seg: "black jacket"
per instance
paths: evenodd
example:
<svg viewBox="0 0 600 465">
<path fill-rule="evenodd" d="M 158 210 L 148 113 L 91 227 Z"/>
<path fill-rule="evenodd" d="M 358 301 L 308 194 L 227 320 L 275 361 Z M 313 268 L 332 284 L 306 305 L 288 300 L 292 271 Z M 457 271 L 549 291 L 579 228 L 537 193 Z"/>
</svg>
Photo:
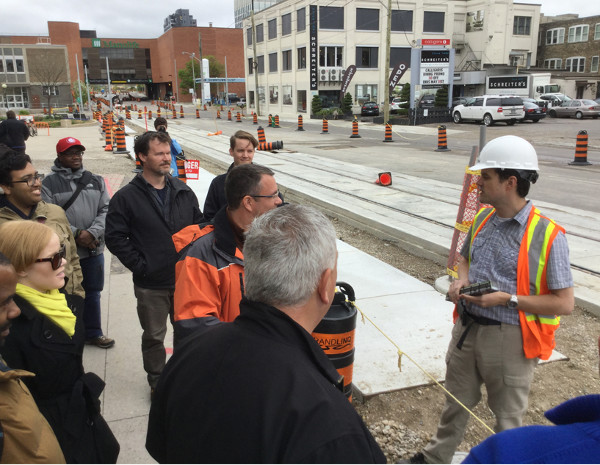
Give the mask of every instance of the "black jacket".
<svg viewBox="0 0 600 465">
<path fill-rule="evenodd" d="M 61 447 L 67 463 L 116 463 L 119 450 L 119 445 L 107 424 L 100 415 L 100 404 L 99 397 L 104 387 L 104 382 L 94 373 L 84 373 L 82 358 L 85 336 L 85 330 L 83 324 L 83 298 L 67 294 L 67 301 L 76 318 L 75 334 L 70 337 L 48 318 L 39 312 L 28 302 L 19 296 L 14 297 L 15 302 L 21 310 L 21 315 L 12 321 L 10 333 L 0 351 L 9 366 L 29 371 L 35 373 L 35 377 L 23 379 L 41 411 L 52 428 Z"/>
<path fill-rule="evenodd" d="M 133 272 L 133 281 L 139 287 L 151 289 L 173 289 L 175 285 L 175 266 L 178 257 L 171 236 L 186 226 L 202 222 L 203 218 L 196 196 L 186 184 L 171 176 L 165 176 L 170 186 L 169 211 L 166 220 L 153 198 L 150 187 L 140 174 L 115 194 L 110 202 L 106 219 L 105 240 L 107 248 L 129 269 Z"/>
<path fill-rule="evenodd" d="M 275 308 L 243 299 L 240 305 L 241 314 L 234 322 L 222 324 L 190 336 L 171 358 L 161 376 L 150 411 L 146 448 L 159 463 L 384 463 L 385 457 L 357 413 L 341 391 L 341 377 L 311 335 L 289 317 Z"/>
<path fill-rule="evenodd" d="M 24 122 L 11 117 L 0 123 L 0 143 L 3 143 L 12 148 L 25 148 L 25 142 L 29 137 L 29 130 Z"/>
</svg>

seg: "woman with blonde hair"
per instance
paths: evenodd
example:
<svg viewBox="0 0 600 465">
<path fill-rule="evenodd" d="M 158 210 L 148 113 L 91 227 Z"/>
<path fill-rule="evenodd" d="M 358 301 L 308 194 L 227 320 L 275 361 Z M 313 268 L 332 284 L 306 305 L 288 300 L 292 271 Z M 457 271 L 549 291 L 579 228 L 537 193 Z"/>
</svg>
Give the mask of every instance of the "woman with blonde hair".
<svg viewBox="0 0 600 465">
<path fill-rule="evenodd" d="M 119 444 L 99 412 L 99 396 L 105 384 L 95 373 L 84 373 L 82 358 L 85 336 L 82 317 L 83 298 L 59 292 L 65 286 L 65 247 L 60 243 L 59 236 L 48 226 L 32 221 L 11 221 L 0 226 L 0 251 L 10 259 L 17 273 L 18 281 L 14 300 L 22 314 L 13 321 L 11 330 L 0 352 L 9 366 L 33 372 L 36 376 L 24 380 L 32 394 L 40 410 L 52 427 L 62 449 L 67 463 L 116 463 L 119 450 Z"/>
</svg>

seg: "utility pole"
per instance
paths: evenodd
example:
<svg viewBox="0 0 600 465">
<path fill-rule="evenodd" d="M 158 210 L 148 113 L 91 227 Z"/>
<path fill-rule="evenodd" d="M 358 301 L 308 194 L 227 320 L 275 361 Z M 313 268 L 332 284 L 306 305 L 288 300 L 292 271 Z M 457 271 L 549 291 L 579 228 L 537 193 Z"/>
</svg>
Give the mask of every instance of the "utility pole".
<svg viewBox="0 0 600 465">
<path fill-rule="evenodd" d="M 253 56 L 254 56 L 252 65 L 253 69 L 255 84 L 255 107 L 257 116 L 261 116 L 260 111 L 259 103 L 258 80 L 258 66 L 256 44 L 256 32 L 254 16 L 254 0 L 252 2 L 251 18 L 252 28 Z"/>
<path fill-rule="evenodd" d="M 177 68 L 176 59 L 174 59 L 174 66 L 175 84 L 175 88 L 173 91 L 173 97 L 178 95 L 178 89 L 179 91 L 178 84 L 178 79 Z M 177 102 L 178 98 L 176 96 L 175 98 L 175 102 Z"/>
<path fill-rule="evenodd" d="M 225 86 L 226 102 L 229 107 L 229 100 L 228 83 L 227 78 L 228 80 L 227 65 L 227 59 L 225 55 L 224 59 L 225 67 Z"/>
<path fill-rule="evenodd" d="M 390 59 L 391 37 L 391 29 L 392 7 L 392 0 L 388 0 L 387 13 L 386 43 L 385 57 L 384 74 L 384 124 L 387 124 L 389 121 L 389 97 L 390 93 L 389 86 Z"/>
<path fill-rule="evenodd" d="M 88 110 L 91 111 L 92 111 L 91 101 L 90 96 L 90 86 L 88 76 L 87 67 L 88 66 L 84 65 L 84 71 L 86 86 L 87 90 L 88 104 Z"/>
<path fill-rule="evenodd" d="M 193 77 L 193 92 L 192 96 L 193 100 L 193 103 L 196 104 L 195 99 L 196 101 L 196 90 L 195 71 L 195 62 L 194 64 L 195 53 L 192 53 L 191 56 L 192 71 Z"/>
</svg>

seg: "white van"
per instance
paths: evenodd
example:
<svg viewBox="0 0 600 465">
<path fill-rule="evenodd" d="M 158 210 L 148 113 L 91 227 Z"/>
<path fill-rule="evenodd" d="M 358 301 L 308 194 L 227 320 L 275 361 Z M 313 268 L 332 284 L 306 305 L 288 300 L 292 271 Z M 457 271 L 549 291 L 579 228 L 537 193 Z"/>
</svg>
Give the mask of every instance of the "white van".
<svg viewBox="0 0 600 465">
<path fill-rule="evenodd" d="M 522 98 L 517 96 L 497 95 L 485 95 L 476 97 L 469 98 L 465 104 L 457 105 L 452 112 L 453 120 L 456 124 L 460 123 L 464 120 L 476 121 L 480 121 L 488 127 L 496 122 L 504 122 L 508 125 L 512 125 L 524 117 L 525 112 Z"/>
</svg>

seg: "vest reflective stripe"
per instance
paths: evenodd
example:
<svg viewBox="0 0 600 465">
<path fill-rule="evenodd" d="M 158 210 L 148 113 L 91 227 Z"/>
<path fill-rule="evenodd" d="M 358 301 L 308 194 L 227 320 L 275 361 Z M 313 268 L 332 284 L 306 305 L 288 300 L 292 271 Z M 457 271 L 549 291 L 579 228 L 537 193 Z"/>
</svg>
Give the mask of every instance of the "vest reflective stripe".
<svg viewBox="0 0 600 465">
<path fill-rule="evenodd" d="M 525 233 L 521 242 L 517 266 L 517 295 L 540 295 L 549 293 L 546 277 L 548 259 L 552 244 L 559 232 L 565 232 L 563 228 L 550 219 L 541 215 L 538 209 L 532 206 Z M 555 345 L 554 334 L 560 323 L 560 318 L 554 315 L 540 315 L 527 313 L 519 310 L 519 315 L 522 332 L 524 353 L 527 358 L 540 358 L 544 360 L 549 358 Z M 469 253 L 469 265 L 471 261 L 472 246 L 474 238 L 495 211 L 493 208 L 484 208 L 479 211 L 473 221 L 473 230 Z"/>
</svg>

